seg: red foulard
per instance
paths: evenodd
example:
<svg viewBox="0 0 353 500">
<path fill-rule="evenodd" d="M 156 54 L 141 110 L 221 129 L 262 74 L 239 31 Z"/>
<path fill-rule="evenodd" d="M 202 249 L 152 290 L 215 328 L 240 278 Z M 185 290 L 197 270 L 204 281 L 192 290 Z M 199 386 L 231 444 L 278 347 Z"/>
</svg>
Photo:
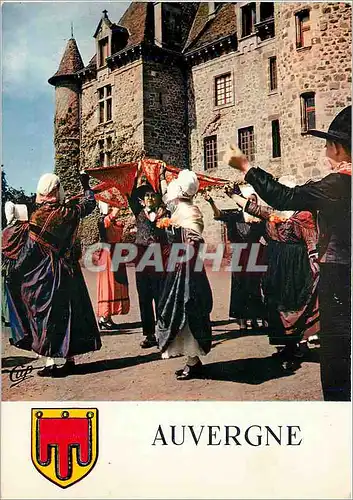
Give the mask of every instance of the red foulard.
<svg viewBox="0 0 353 500">
<path fill-rule="evenodd" d="M 137 175 L 144 175 L 149 183 L 157 193 L 160 188 L 160 170 L 163 165 L 165 168 L 165 176 L 167 183 L 176 178 L 181 169 L 173 166 L 167 165 L 162 161 L 154 159 L 144 159 L 138 162 L 124 163 L 114 166 L 93 168 L 86 170 L 90 175 L 103 182 L 93 188 L 97 200 L 103 201 L 112 206 L 123 207 L 127 207 L 127 196 L 129 196 L 134 188 Z M 227 180 L 213 177 L 198 173 L 196 173 L 200 184 L 199 190 L 201 191 L 210 186 L 222 187 L 229 182 Z"/>
</svg>

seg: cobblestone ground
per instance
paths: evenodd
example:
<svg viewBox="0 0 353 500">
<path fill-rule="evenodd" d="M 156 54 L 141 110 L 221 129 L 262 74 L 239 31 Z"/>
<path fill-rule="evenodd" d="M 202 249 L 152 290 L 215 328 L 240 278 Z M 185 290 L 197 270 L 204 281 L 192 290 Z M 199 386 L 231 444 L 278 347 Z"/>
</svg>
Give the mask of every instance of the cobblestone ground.
<svg viewBox="0 0 353 500">
<path fill-rule="evenodd" d="M 212 313 L 213 329 L 213 348 L 205 360 L 205 378 L 186 381 L 176 381 L 174 371 L 184 365 L 184 358 L 162 360 L 156 347 L 145 351 L 139 347 L 141 332 L 134 273 L 134 269 L 129 267 L 128 272 L 130 287 L 131 309 L 129 315 L 113 318 L 119 325 L 119 330 L 109 334 L 103 333 L 101 350 L 78 357 L 77 374 L 61 379 L 44 379 L 36 376 L 36 370 L 43 366 L 43 361 L 35 359 L 34 354 L 11 347 L 8 342 L 8 328 L 2 328 L 2 400 L 56 400 L 60 401 L 73 400 L 99 401 L 110 400 L 120 401 L 147 400 L 215 400 L 233 401 L 306 400 L 322 400 L 318 348 L 311 349 L 308 357 L 295 372 L 285 373 L 271 355 L 275 351 L 262 332 L 249 331 L 245 334 L 240 332 L 237 325 L 228 318 L 230 273 L 208 271 L 214 297 L 214 308 Z M 33 367 L 32 376 L 12 388 L 11 371 L 15 366 Z M 93 304 L 96 300 L 96 276 L 84 270 L 85 276 Z"/>
</svg>

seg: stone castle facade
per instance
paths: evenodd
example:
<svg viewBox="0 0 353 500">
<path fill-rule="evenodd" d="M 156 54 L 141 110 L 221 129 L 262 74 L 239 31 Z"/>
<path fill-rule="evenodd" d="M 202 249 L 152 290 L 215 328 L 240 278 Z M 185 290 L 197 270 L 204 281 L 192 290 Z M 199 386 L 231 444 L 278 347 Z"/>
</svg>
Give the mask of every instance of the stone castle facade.
<svg viewBox="0 0 353 500">
<path fill-rule="evenodd" d="M 325 174 L 321 162 L 325 142 L 306 134 L 308 128 L 327 129 L 334 116 L 351 102 L 352 55 L 351 50 L 351 3 L 194 2 L 188 3 L 132 2 L 118 24 L 113 23 L 105 10 L 95 33 L 95 53 L 88 65 L 84 67 L 75 39 L 70 39 L 57 72 L 48 82 L 55 86 L 56 98 L 55 131 L 56 172 L 63 178 L 66 189 L 74 192 L 78 189 L 77 176 L 79 169 L 130 161 L 140 157 L 143 152 L 149 157 L 161 159 L 173 165 L 228 179 L 236 179 L 236 173 L 221 162 L 228 143 L 236 143 L 250 156 L 251 161 L 278 175 L 288 173 L 295 174 L 299 183 Z M 205 240 L 212 243 L 221 241 L 221 226 L 213 221 L 210 208 L 199 195 L 196 200 L 205 215 Z M 231 208 L 231 202 L 220 192 L 215 192 L 214 197 L 219 208 Z"/>
</svg>

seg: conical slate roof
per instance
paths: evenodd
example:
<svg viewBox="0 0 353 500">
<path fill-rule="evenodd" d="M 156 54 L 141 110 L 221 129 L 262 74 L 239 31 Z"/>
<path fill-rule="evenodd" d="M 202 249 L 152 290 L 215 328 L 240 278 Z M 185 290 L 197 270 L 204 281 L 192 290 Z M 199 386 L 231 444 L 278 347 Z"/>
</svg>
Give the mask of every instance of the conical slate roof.
<svg viewBox="0 0 353 500">
<path fill-rule="evenodd" d="M 70 38 L 68 42 L 63 56 L 60 63 L 59 67 L 57 71 L 48 81 L 51 84 L 55 85 L 56 81 L 61 78 L 60 77 L 72 75 L 83 68 L 84 66 L 78 47 L 74 38 Z"/>
</svg>

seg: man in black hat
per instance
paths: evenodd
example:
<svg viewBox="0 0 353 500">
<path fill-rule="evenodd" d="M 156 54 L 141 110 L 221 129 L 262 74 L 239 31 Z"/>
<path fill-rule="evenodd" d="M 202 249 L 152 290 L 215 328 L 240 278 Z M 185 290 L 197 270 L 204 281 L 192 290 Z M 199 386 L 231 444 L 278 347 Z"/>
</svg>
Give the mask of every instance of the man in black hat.
<svg viewBox="0 0 353 500">
<path fill-rule="evenodd" d="M 162 285 L 163 274 L 163 270 L 159 270 L 152 266 L 143 266 L 141 270 L 137 269 L 138 264 L 144 256 L 149 246 L 156 243 L 161 245 L 161 255 L 164 247 L 168 244 L 165 230 L 157 227 L 157 221 L 162 218 L 167 216 L 166 208 L 161 204 L 161 197 L 159 193 L 156 193 L 150 185 L 146 183 L 134 189 L 129 200 L 130 207 L 134 214 L 136 219 L 136 237 L 135 242 L 138 248 L 138 257 L 135 265 L 136 273 L 136 284 L 139 301 L 139 306 L 144 338 L 139 345 L 143 348 L 149 348 L 157 345 L 155 334 L 155 326 L 156 322 L 155 313 L 158 309 L 158 303 Z"/>
<path fill-rule="evenodd" d="M 351 105 L 340 112 L 333 120 L 327 132 L 309 129 L 308 133 L 314 136 L 326 139 L 326 154 L 333 171 L 321 180 L 316 182 L 310 181 L 304 185 L 288 188 L 276 182 L 272 176 L 260 168 L 250 167 L 247 157 L 235 154 L 229 158 L 229 165 L 243 172 L 246 180 L 269 205 L 280 210 L 309 210 L 318 213 L 320 278 L 319 293 L 321 331 L 320 335 L 321 379 L 325 401 L 350 401 L 350 300 L 351 288 L 350 273 L 351 251 Z"/>
</svg>

